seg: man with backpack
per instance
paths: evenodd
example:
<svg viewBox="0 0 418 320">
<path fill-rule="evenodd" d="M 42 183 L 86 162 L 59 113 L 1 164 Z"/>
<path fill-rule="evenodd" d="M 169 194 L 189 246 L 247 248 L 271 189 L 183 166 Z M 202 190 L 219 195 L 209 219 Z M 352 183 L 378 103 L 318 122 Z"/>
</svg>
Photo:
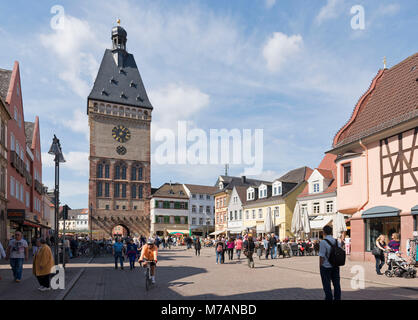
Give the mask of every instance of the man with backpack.
<svg viewBox="0 0 418 320">
<path fill-rule="evenodd" d="M 341 300 L 340 271 L 339 267 L 345 264 L 345 252 L 340 246 L 337 240 L 332 237 L 333 232 L 331 226 L 326 226 L 323 228 L 324 238 L 320 243 L 319 256 L 320 272 L 324 293 L 325 291 L 325 300 Z M 334 295 L 333 295 L 331 287 L 331 281 L 334 288 Z"/>
</svg>

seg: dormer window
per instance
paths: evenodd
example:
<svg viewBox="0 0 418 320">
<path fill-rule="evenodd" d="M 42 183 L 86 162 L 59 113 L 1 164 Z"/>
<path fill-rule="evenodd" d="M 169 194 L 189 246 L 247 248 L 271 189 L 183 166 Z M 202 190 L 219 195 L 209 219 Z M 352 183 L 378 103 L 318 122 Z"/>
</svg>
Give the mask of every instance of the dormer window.
<svg viewBox="0 0 418 320">
<path fill-rule="evenodd" d="M 254 200 L 255 198 L 255 189 L 253 188 L 248 188 L 247 191 L 247 200 Z"/>
<path fill-rule="evenodd" d="M 267 186 L 265 185 L 261 185 L 259 188 L 259 198 L 263 198 L 267 197 Z"/>
<path fill-rule="evenodd" d="M 278 181 L 273 184 L 273 196 L 282 195 L 282 183 L 279 181 Z"/>
</svg>

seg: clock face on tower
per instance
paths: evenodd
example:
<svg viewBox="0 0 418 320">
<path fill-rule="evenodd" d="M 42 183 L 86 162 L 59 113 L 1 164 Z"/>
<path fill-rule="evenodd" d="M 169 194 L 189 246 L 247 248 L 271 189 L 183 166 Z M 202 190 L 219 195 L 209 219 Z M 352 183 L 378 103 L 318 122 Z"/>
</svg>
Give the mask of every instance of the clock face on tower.
<svg viewBox="0 0 418 320">
<path fill-rule="evenodd" d="M 123 143 L 129 140 L 131 136 L 130 133 L 129 129 L 121 125 L 114 127 L 112 131 L 112 135 L 115 140 L 121 143 Z"/>
</svg>

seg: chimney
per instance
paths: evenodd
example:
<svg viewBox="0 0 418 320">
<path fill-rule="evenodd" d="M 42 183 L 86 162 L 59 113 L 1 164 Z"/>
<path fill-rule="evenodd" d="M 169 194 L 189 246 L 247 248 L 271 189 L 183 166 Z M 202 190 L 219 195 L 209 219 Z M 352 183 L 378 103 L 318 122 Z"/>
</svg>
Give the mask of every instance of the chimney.
<svg viewBox="0 0 418 320">
<path fill-rule="evenodd" d="M 246 176 L 242 176 L 241 179 L 242 179 L 242 183 L 245 184 L 246 184 Z"/>
</svg>

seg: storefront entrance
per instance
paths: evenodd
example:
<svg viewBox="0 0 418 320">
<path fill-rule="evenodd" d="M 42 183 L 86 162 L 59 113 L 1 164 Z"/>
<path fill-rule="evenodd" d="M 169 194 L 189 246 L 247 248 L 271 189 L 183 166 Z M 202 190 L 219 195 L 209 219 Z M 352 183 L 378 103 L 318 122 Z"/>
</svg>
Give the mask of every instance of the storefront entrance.
<svg viewBox="0 0 418 320">
<path fill-rule="evenodd" d="M 399 215 L 400 211 L 399 209 L 390 207 L 382 207 L 375 207 L 365 211 L 362 215 L 365 225 L 365 251 L 370 251 L 374 248 L 376 240 L 380 235 L 384 235 L 386 240 L 385 241 L 387 244 L 391 239 L 393 233 L 401 234 L 401 219 Z"/>
</svg>

